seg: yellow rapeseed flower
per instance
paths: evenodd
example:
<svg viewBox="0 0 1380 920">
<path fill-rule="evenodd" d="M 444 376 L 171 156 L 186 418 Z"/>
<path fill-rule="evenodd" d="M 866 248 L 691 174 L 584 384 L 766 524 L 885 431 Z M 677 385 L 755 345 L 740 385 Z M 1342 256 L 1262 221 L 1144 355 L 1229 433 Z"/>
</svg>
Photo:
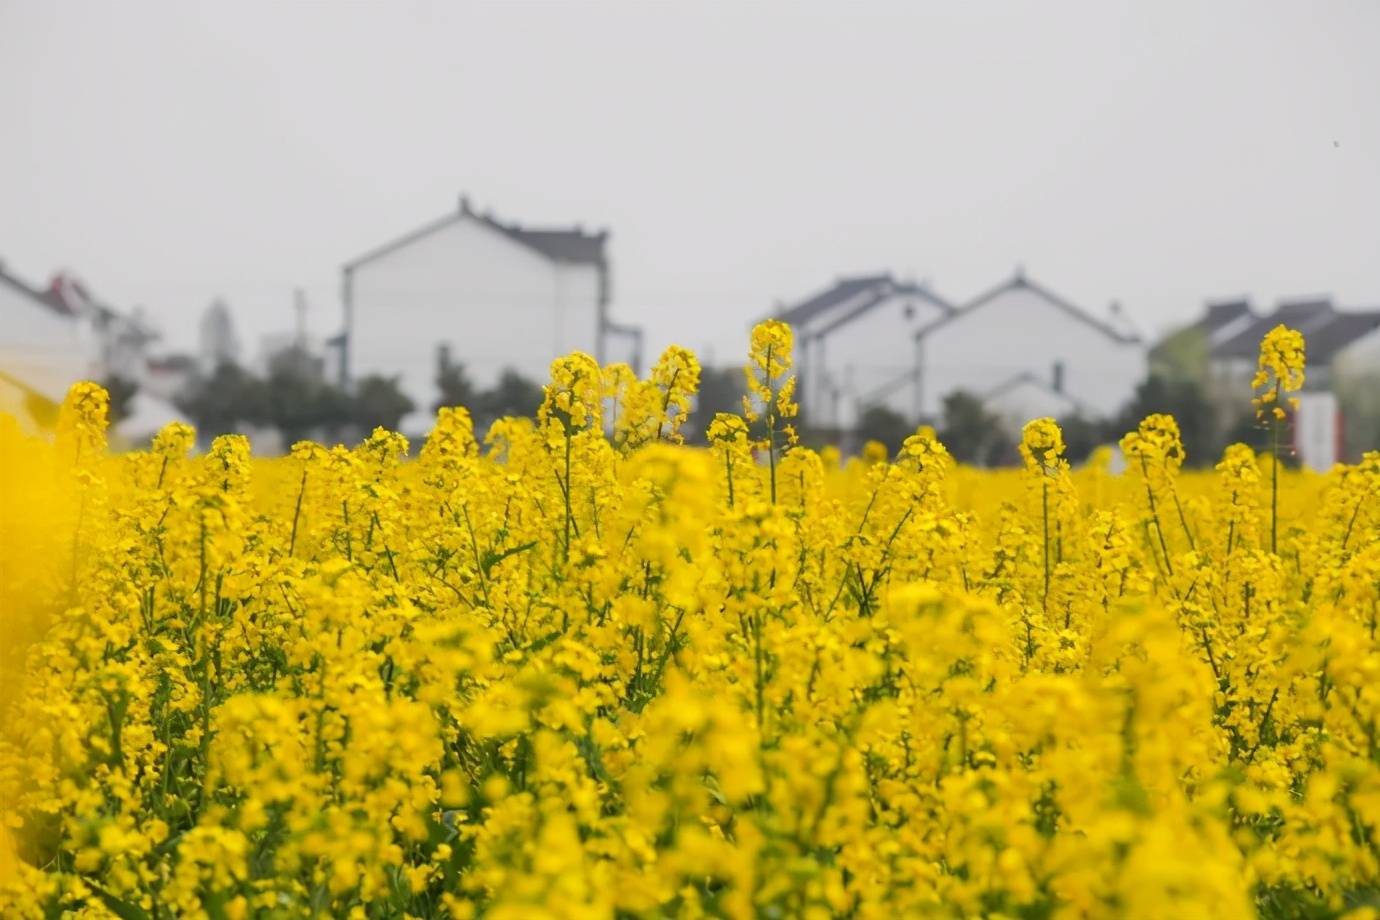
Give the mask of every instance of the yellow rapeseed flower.
<svg viewBox="0 0 1380 920">
<path fill-rule="evenodd" d="M 555 362 L 538 419 L 498 419 L 479 443 L 466 409 L 444 408 L 415 460 L 404 437 L 379 428 L 354 447 L 295 443 L 287 457 L 255 457 L 246 438 L 226 434 L 196 454 L 190 427 L 169 425 L 146 452 L 112 453 L 105 446 L 107 395 L 93 383 L 73 387 L 51 442 L 0 421 L 0 916 L 249 917 L 1030 917 L 1263 918 L 1364 916 L 1380 887 L 1380 633 L 1380 452 L 1322 474 L 1263 468 L 1248 445 L 1229 446 L 1214 471 L 1188 471 L 1176 420 L 1152 414 L 1120 442 L 1128 470 L 1114 474 L 1111 455 L 1072 470 L 1057 422 L 1037 418 L 1022 433 L 1023 470 L 975 470 L 956 463 L 932 429 L 918 429 L 891 459 L 874 447 L 856 459 L 795 444 L 791 329 L 768 322 L 752 332 L 745 411 L 716 415 L 701 449 L 679 443 L 700 375 L 689 350 L 669 348 L 646 378 L 578 353 Z M 1276 329 L 1263 344 L 1260 385 L 1284 394 L 1302 385 L 1302 339 Z"/>
</svg>

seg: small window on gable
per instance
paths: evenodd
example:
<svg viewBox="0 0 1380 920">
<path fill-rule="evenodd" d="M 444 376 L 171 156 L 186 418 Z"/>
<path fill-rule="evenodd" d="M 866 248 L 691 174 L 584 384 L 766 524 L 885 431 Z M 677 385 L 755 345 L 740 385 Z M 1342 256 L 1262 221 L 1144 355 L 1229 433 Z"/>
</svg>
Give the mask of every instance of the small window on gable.
<svg viewBox="0 0 1380 920">
<path fill-rule="evenodd" d="M 906 320 L 914 320 L 916 311 L 913 303 L 908 302 L 903 305 L 903 315 Z"/>
</svg>

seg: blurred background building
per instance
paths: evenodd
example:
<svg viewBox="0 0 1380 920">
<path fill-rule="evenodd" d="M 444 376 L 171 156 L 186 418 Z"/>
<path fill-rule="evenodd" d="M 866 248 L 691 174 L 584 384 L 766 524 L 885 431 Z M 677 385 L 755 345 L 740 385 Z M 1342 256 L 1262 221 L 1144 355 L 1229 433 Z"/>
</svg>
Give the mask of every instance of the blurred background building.
<svg viewBox="0 0 1380 920">
<path fill-rule="evenodd" d="M 38 288 L 0 265 L 0 405 L 33 431 L 51 427 L 66 387 L 80 378 L 102 381 L 111 391 L 115 443 L 137 446 L 170 420 L 196 423 L 203 447 L 218 433 L 250 434 L 261 452 L 285 451 L 297 439 L 350 440 L 379 425 L 420 437 L 440 405 L 466 405 L 481 429 L 498 416 L 535 412 L 551 359 L 577 349 L 640 368 L 644 360 L 641 328 L 611 319 L 608 233 L 579 228 L 527 228 L 475 212 L 463 198 L 456 212 L 347 264 L 343 274 L 343 329 L 328 337 L 309 333 L 307 296 L 300 290 L 285 293 L 282 331 L 263 336 L 256 353 L 245 349 L 230 302 L 216 296 L 201 313 L 194 351 L 159 350 L 160 335 L 139 311 L 111 308 L 65 271 Z M 778 304 L 770 313 L 795 329 L 801 424 L 808 444 L 835 443 L 850 451 L 873 439 L 894 447 L 920 424 L 933 425 L 960 461 L 985 465 L 1015 462 L 1021 427 L 1030 417 L 1053 416 L 1064 426 L 1071 459 L 1081 461 L 1097 444 L 1110 444 L 1150 412 L 1169 412 L 1179 420 L 1191 464 L 1211 464 L 1232 440 L 1264 449 L 1267 436 L 1255 420 L 1250 383 L 1263 334 L 1280 322 L 1302 331 L 1307 341 L 1308 380 L 1288 429 L 1292 459 L 1319 470 L 1380 445 L 1380 309 L 1339 308 L 1328 295 L 1283 300 L 1266 312 L 1246 298 L 1208 301 L 1198 318 L 1148 343 L 1118 302 L 1097 313 L 1074 303 L 1018 271 L 967 302 L 954 302 L 928 284 L 881 273 L 845 277 L 794 304 Z M 742 393 L 741 366 L 707 366 L 689 433 L 701 435 L 716 411 L 737 411 Z"/>
<path fill-rule="evenodd" d="M 835 438 L 857 431 L 865 419 L 893 416 L 910 428 L 943 418 L 946 403 L 959 393 L 980 403 L 1009 440 L 1018 438 L 1021 424 L 1034 416 L 1080 417 L 1092 423 L 1110 420 L 1130 399 L 1146 372 L 1146 346 L 1123 311 L 1115 304 L 1100 318 L 1031 280 L 1019 268 L 1008 280 L 958 306 L 923 284 L 896 280 L 889 274 L 846 278 L 795 305 L 778 309 L 774 314 L 796 328 L 803 411 L 810 426 Z"/>
<path fill-rule="evenodd" d="M 747 326 L 766 314 L 796 326 L 802 434 L 808 444 L 898 443 L 919 424 L 931 424 L 968 463 L 1015 462 L 1020 425 L 1034 414 L 1060 419 L 1074 459 L 1115 440 L 1148 411 L 1175 414 L 1194 464 L 1211 464 L 1231 439 L 1264 447 L 1247 388 L 1261 324 L 1294 319 L 1309 339 L 1310 372 L 1294 428 L 1299 458 L 1313 466 L 1380 446 L 1379 352 L 1364 315 L 1379 309 L 1380 79 L 1375 79 L 1380 4 L 1183 4 L 874 2 L 861 14 L 812 3 L 693 4 L 472 4 L 419 0 L 400 4 L 80 4 L 0 2 L 0 103 L 19 143 L 0 144 L 0 253 L 10 261 L 0 298 L 0 371 L 11 405 L 50 405 L 72 376 L 109 382 L 121 436 L 184 416 L 204 433 L 252 432 L 259 450 L 283 449 L 303 435 L 347 442 L 375 426 L 398 426 L 415 441 L 438 405 L 467 404 L 477 421 L 534 410 L 552 357 L 573 349 L 642 368 L 671 342 L 694 348 L 706 366 L 691 435 L 740 402 Z M 763 67 L 763 43 L 791 50 L 779 66 Z M 1278 305 L 1281 294 L 1332 291 Z"/>
<path fill-rule="evenodd" d="M 360 377 L 376 375 L 397 380 L 414 407 L 402 421 L 408 433 L 425 432 L 441 394 L 438 379 L 441 372 L 460 365 L 477 388 L 493 387 L 507 370 L 537 383 L 544 382 L 552 359 L 574 351 L 585 351 L 605 363 L 617 360 L 639 365 L 640 331 L 610 318 L 611 276 L 607 230 L 588 232 L 582 227 L 527 227 L 475 211 L 463 195 L 456 210 L 345 264 L 341 291 L 344 309 L 342 381 L 347 386 Z"/>
<path fill-rule="evenodd" d="M 1296 424 L 1297 444 L 1304 464 L 1325 470 L 1335 459 L 1358 458 L 1364 450 L 1380 447 L 1380 309 L 1338 308 L 1328 295 L 1281 300 L 1272 312 L 1259 312 L 1247 297 L 1207 303 L 1200 318 L 1166 335 L 1149 353 L 1152 372 L 1165 379 L 1186 382 L 1200 389 L 1210 406 L 1217 424 L 1225 428 L 1250 411 L 1251 387 L 1261 339 L 1273 327 L 1282 323 L 1305 334 L 1308 369 Z"/>
<path fill-rule="evenodd" d="M 778 307 L 773 316 L 792 325 L 796 338 L 800 401 L 815 426 L 847 431 L 855 426 L 862 411 L 871 406 L 882 406 L 907 418 L 923 416 L 923 379 L 917 364 L 917 334 L 955 312 L 955 307 L 924 284 L 894 279 L 890 273 L 840 278 L 833 285 L 793 305 Z"/>
<path fill-rule="evenodd" d="M 150 350 L 160 335 L 138 310 L 123 312 L 95 298 L 84 285 L 67 271 L 53 274 L 46 288 L 35 288 L 0 263 L 0 411 L 12 413 L 27 430 L 50 428 L 69 385 L 80 380 L 98 380 L 111 392 L 112 432 L 116 442 L 135 443 L 168 421 L 182 418 L 168 398 L 143 387 L 147 382 Z"/>
</svg>

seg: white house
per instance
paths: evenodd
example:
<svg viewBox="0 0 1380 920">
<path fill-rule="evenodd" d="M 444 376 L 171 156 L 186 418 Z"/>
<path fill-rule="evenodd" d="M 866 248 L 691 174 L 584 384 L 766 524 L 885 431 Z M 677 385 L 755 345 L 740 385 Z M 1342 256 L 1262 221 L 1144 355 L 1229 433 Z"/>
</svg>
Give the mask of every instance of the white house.
<svg viewBox="0 0 1380 920">
<path fill-rule="evenodd" d="M 140 386 L 127 409 L 128 415 L 115 426 L 115 434 L 131 441 L 150 434 L 167 422 L 182 419 L 169 402 L 144 389 L 148 346 L 158 336 L 139 315 L 124 314 L 92 298 L 81 284 L 65 274 L 55 274 L 46 290 L 35 289 L 0 266 L 0 411 L 7 411 L 32 430 L 50 426 L 70 384 L 83 380 L 105 380 L 116 375 Z"/>
<path fill-rule="evenodd" d="M 1074 416 L 1089 418 L 1096 415 L 1047 376 L 1023 371 L 982 394 L 978 394 L 987 410 L 1001 420 L 1003 428 L 1014 437 L 1018 437 L 1023 425 L 1033 418 L 1048 417 L 1062 419 Z"/>
<path fill-rule="evenodd" d="M 6 411 L 32 426 L 39 421 L 34 414 L 51 414 L 49 410 L 60 404 L 70 384 L 98 373 L 93 331 L 89 324 L 82 323 L 53 292 L 33 289 L 0 265 L 0 411 Z"/>
<path fill-rule="evenodd" d="M 606 230 L 588 233 L 581 228 L 532 228 L 504 222 L 487 213 L 477 213 L 463 196 L 456 211 L 345 264 L 343 274 L 344 321 L 342 375 L 347 381 L 374 374 L 396 377 L 417 408 L 402 421 L 404 430 L 417 433 L 429 427 L 437 397 L 438 350 L 445 347 L 451 361 L 461 363 L 477 388 L 491 386 L 505 369 L 512 369 L 537 383 L 545 383 L 553 358 L 579 349 L 603 361 L 639 359 L 640 333 L 609 318 L 610 280 Z"/>
<path fill-rule="evenodd" d="M 1303 333 L 1307 360 L 1304 398 L 1294 432 L 1302 461 L 1317 469 L 1327 469 L 1338 458 L 1354 460 L 1380 442 L 1380 310 L 1338 310 L 1330 297 L 1316 296 L 1281 301 L 1271 314 L 1259 315 L 1244 300 L 1240 319 L 1232 336 L 1214 335 L 1211 322 L 1218 305 L 1210 304 L 1203 318 L 1171 335 L 1170 341 L 1194 334 L 1207 337 L 1205 381 L 1213 398 L 1223 403 L 1222 417 L 1234 418 L 1247 411 L 1260 343 L 1267 332 L 1280 323 Z"/>
<path fill-rule="evenodd" d="M 1342 411 L 1342 459 L 1357 462 L 1364 451 L 1380 448 L 1380 311 L 1372 311 L 1373 323 L 1368 331 L 1358 331 L 1350 342 L 1334 353 L 1330 370 L 1331 383 Z"/>
<path fill-rule="evenodd" d="M 1146 372 L 1146 349 L 1121 308 L 1114 304 L 1105 318 L 1096 317 L 1016 272 L 1011 279 L 958 308 L 923 284 L 900 281 L 888 274 L 841 278 L 831 287 L 774 315 L 794 326 L 802 410 L 812 426 L 845 430 L 855 427 L 862 413 L 873 406 L 884 406 L 911 421 L 940 419 L 945 396 L 961 389 L 978 398 L 1016 430 L 1030 417 L 1079 415 L 1095 419 L 1112 415 L 1130 399 Z"/>
<path fill-rule="evenodd" d="M 831 287 L 792 306 L 776 310 L 775 316 L 791 325 L 795 334 L 799 395 L 803 413 L 816 428 L 852 429 L 863 411 L 874 406 L 884 406 L 909 419 L 919 415 L 916 367 L 915 332 L 951 314 L 955 308 L 925 285 L 894 279 L 889 273 L 838 279 Z"/>
<path fill-rule="evenodd" d="M 1102 418 L 1116 413 L 1132 396 L 1147 370 L 1146 348 L 1119 308 L 1114 305 L 1106 318 L 1099 318 L 1042 287 L 1018 271 L 1011 279 L 915 332 L 917 363 L 917 400 L 922 418 L 939 418 L 945 396 L 960 389 L 981 397 L 996 392 L 1008 412 L 1021 400 L 1030 410 L 1077 406 L 1087 417 Z M 1029 385 L 1031 379 L 1045 382 L 1045 394 L 1038 399 Z"/>
<path fill-rule="evenodd" d="M 1364 353 L 1364 348 L 1352 352 L 1365 338 L 1380 328 L 1380 311 L 1337 310 L 1330 297 L 1323 296 L 1283 300 L 1271 314 L 1257 315 L 1246 301 L 1244 316 L 1250 320 L 1229 337 L 1219 336 L 1209 340 L 1209 372 L 1214 378 L 1232 382 L 1240 392 L 1249 393 L 1249 382 L 1255 371 L 1260 344 L 1268 330 L 1282 324 L 1299 331 L 1305 336 L 1307 360 L 1306 386 L 1310 389 L 1329 388 L 1334 362 L 1355 363 L 1354 355 Z M 1214 305 L 1209 305 L 1208 315 L 1190 328 L 1204 327 Z"/>
</svg>

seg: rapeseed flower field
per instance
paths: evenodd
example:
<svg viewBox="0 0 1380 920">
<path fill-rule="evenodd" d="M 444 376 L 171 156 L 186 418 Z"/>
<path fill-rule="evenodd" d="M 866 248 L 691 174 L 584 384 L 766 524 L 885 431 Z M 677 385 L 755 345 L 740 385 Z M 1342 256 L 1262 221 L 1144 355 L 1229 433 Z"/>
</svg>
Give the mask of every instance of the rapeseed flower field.
<svg viewBox="0 0 1380 920">
<path fill-rule="evenodd" d="M 893 459 L 873 447 L 854 460 L 795 446 L 791 330 L 771 322 L 752 333 L 744 411 L 717 417 L 704 450 L 679 444 L 700 372 L 691 352 L 669 348 L 646 380 L 579 354 L 555 361 L 539 418 L 501 420 L 479 441 L 464 408 L 444 409 L 414 458 L 402 436 L 379 429 L 354 449 L 298 443 L 286 458 L 254 458 L 244 438 L 226 435 L 195 457 L 191 429 L 169 425 L 146 452 L 111 454 L 105 446 L 106 393 L 91 383 L 72 388 L 52 442 L 0 423 L 1 506 L 0 917 L 496 917 L 1094 918 L 1374 917 L 1380 901 L 1380 452 L 1323 475 L 1282 469 L 1275 454 L 1235 444 L 1211 472 L 1187 473 L 1175 420 L 1152 415 L 1121 442 L 1127 470 L 1113 475 L 1106 454 L 1073 471 L 1053 420 L 1026 426 L 1020 471 L 959 468 L 929 430 L 917 431 Z M 1283 404 L 1304 381 L 1304 340 L 1282 326 L 1265 339 L 1256 384 L 1261 420 L 1278 448 Z"/>
</svg>

